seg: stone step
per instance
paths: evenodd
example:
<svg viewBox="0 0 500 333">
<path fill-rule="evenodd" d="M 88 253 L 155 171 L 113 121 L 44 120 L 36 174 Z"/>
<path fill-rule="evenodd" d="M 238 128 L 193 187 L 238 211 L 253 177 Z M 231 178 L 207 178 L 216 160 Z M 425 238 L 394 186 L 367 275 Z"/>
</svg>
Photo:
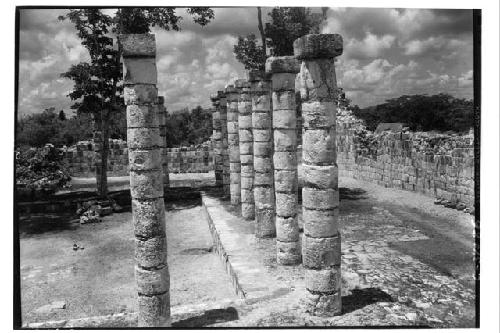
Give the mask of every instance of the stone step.
<svg viewBox="0 0 500 333">
<path fill-rule="evenodd" d="M 277 280 L 269 274 L 258 250 L 258 241 L 254 234 L 254 228 L 253 221 L 248 221 L 231 213 L 224 207 L 224 203 L 218 198 L 212 196 L 206 193 L 202 192 L 202 201 L 206 216 L 214 243 L 215 251 L 220 257 L 231 279 L 237 295 L 246 300 L 257 299 L 281 293 L 287 286 Z"/>
</svg>

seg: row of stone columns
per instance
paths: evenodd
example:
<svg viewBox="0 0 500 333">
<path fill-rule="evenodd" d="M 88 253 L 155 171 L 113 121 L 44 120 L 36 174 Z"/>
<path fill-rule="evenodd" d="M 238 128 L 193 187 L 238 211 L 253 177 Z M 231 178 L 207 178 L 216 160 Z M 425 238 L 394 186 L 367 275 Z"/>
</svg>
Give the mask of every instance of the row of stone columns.
<svg viewBox="0 0 500 333">
<path fill-rule="evenodd" d="M 300 71 L 292 85 L 297 67 L 293 58 L 270 59 L 267 65 L 269 73 L 249 72 L 250 87 L 245 82 L 237 82 L 242 95 L 239 99 L 237 87 L 229 86 L 219 97 L 222 139 L 227 134 L 227 144 L 231 203 L 236 204 L 242 202 L 242 189 L 248 192 L 248 183 L 253 182 L 256 230 L 256 237 L 272 237 L 276 235 L 275 212 L 278 226 L 277 252 L 279 263 L 294 264 L 300 261 L 296 207 L 297 197 L 297 170 L 296 150 L 294 90 L 300 92 L 303 118 L 303 150 L 304 186 L 302 190 L 304 233 L 302 248 L 302 262 L 305 269 L 306 301 L 307 311 L 315 315 L 333 315 L 341 312 L 340 273 L 340 237 L 338 225 L 338 208 L 339 200 L 335 145 L 335 102 L 336 80 L 333 58 L 342 53 L 342 38 L 338 35 L 306 35 L 293 42 L 295 58 L 301 61 Z M 120 35 L 124 69 L 124 100 L 127 107 L 127 141 L 129 150 L 130 184 L 135 241 L 135 274 L 137 286 L 139 311 L 138 326 L 170 326 L 169 274 L 167 263 L 167 250 L 164 200 L 164 166 L 162 162 L 162 150 L 165 146 L 160 133 L 160 120 L 157 91 L 156 50 L 154 34 Z M 241 172 L 242 154 L 245 168 L 245 179 L 251 176 L 250 159 L 253 159 L 253 180 L 244 181 L 246 185 L 242 187 Z M 224 124 L 222 104 L 227 105 L 227 128 Z M 248 98 L 249 91 L 251 96 L 251 128 L 248 120 L 250 105 Z M 271 104 L 271 82 L 268 74 L 272 75 L 273 100 Z M 246 210 L 252 203 L 245 197 Z M 244 145 L 240 151 L 240 134 Z M 223 172 L 222 186 L 226 185 Z M 227 164 L 222 157 L 224 170 Z M 239 112 L 243 118 L 239 124 Z M 222 133 L 225 126 L 227 133 Z"/>
<path fill-rule="evenodd" d="M 338 35 L 317 35 L 303 36 L 294 42 L 294 56 L 272 57 L 267 60 L 265 72 L 249 71 L 248 82 L 240 80 L 226 87 L 228 144 L 230 163 L 231 187 L 230 196 L 232 205 L 241 204 L 241 214 L 247 220 L 255 219 L 255 233 L 257 237 L 276 237 L 277 263 L 284 265 L 296 265 L 302 263 L 305 269 L 307 296 L 307 311 L 315 315 L 331 315 L 340 313 L 340 236 L 338 224 L 339 193 L 338 188 L 338 171 L 336 163 L 335 130 L 336 106 L 335 102 L 336 82 L 334 58 L 342 53 L 342 38 Z M 297 124 L 302 128 L 302 152 L 303 170 L 302 207 L 304 231 L 302 245 L 299 239 L 298 213 Z M 301 122 L 297 117 L 298 108 L 302 113 Z M 296 103 L 298 92 L 300 103 Z"/>
</svg>

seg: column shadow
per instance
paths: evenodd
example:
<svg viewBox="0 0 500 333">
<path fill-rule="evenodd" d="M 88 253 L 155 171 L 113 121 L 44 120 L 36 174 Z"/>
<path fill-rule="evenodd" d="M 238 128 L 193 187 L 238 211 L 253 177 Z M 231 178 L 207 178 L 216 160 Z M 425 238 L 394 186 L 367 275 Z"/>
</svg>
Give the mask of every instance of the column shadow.
<svg viewBox="0 0 500 333">
<path fill-rule="evenodd" d="M 176 322 L 172 323 L 172 327 L 177 328 L 187 328 L 202 327 L 213 324 L 218 323 L 231 321 L 240 319 L 239 318 L 237 311 L 234 307 L 230 307 L 223 309 L 214 309 L 205 311 L 203 314 L 180 320 Z"/>
<path fill-rule="evenodd" d="M 351 290 L 351 295 L 343 296 L 342 299 L 342 314 L 349 313 L 362 308 L 371 304 L 379 302 L 394 302 L 393 298 L 390 295 L 378 288 L 364 288 L 362 289 L 355 289 Z"/>
</svg>

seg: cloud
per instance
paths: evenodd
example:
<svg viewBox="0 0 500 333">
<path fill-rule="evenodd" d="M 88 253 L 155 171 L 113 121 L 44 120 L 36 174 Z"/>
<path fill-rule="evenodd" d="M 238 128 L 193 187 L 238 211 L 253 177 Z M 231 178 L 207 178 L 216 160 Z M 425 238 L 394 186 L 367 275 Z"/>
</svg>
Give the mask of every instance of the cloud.
<svg viewBox="0 0 500 333">
<path fill-rule="evenodd" d="M 384 51 L 391 48 L 395 41 L 395 36 L 389 35 L 384 35 L 380 37 L 368 32 L 364 39 L 360 41 L 356 39 L 349 40 L 345 47 L 347 53 L 349 57 L 358 58 L 372 58 L 380 56 Z"/>
<path fill-rule="evenodd" d="M 337 60 L 337 79 L 355 105 L 366 106 L 405 94 L 447 92 L 459 97 L 472 98 L 472 10 L 401 9 L 379 8 L 330 8 L 322 33 L 340 33 L 344 40 L 344 54 Z M 215 8 L 215 20 L 203 28 L 193 22 L 183 9 L 178 9 L 178 14 L 183 16 L 180 32 L 154 29 L 157 43 L 158 92 L 165 97 L 167 108 L 172 111 L 186 107 L 193 108 L 198 105 L 211 106 L 210 94 L 223 88 L 227 83 L 246 76 L 243 66 L 237 62 L 232 51 L 238 35 L 259 34 L 257 24 L 257 10 L 253 7 Z M 21 10 L 19 42 L 19 114 L 38 112 L 49 107 L 68 110 L 72 103 L 67 96 L 73 85 L 71 81 L 60 78 L 60 74 L 76 63 L 88 60 L 87 52 L 76 35 L 76 31 L 70 22 L 56 20 L 67 10 L 43 9 Z M 267 20 L 271 7 L 263 7 L 263 20 Z"/>
</svg>

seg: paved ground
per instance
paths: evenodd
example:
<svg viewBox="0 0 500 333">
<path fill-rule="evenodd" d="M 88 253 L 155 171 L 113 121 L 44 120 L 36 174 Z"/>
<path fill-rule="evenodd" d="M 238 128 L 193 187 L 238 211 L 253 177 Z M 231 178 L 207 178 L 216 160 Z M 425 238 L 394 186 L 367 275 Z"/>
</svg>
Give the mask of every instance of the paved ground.
<svg viewBox="0 0 500 333">
<path fill-rule="evenodd" d="M 254 243 L 252 251 L 260 260 L 260 265 L 253 264 L 253 270 L 262 269 L 266 270 L 264 277 L 271 276 L 270 281 L 259 281 L 259 284 L 276 285 L 273 289 L 282 291 L 266 298 L 238 308 L 239 320 L 216 324 L 212 326 L 395 326 L 460 327 L 475 327 L 475 302 L 473 248 L 473 231 L 470 215 L 442 207 L 433 205 L 433 200 L 418 194 L 388 189 L 351 179 L 342 179 L 340 220 L 342 227 L 342 265 L 344 285 L 343 290 L 343 315 L 332 318 L 314 318 L 302 312 L 300 302 L 303 297 L 304 280 L 302 267 L 278 267 L 274 256 L 275 240 L 261 240 Z M 233 213 L 234 221 L 232 231 L 238 234 L 251 232 L 252 227 L 245 221 L 238 219 L 237 213 Z M 235 211 L 225 202 L 220 202 L 227 212 Z M 243 270 L 241 276 L 251 275 Z M 222 229 L 229 232 L 223 224 Z"/>
<path fill-rule="evenodd" d="M 134 241 L 131 217 L 131 213 L 121 213 L 106 217 L 102 223 L 81 225 L 72 222 L 66 217 L 55 217 L 56 223 L 49 216 L 41 217 L 31 216 L 32 221 L 20 220 L 21 235 L 20 244 L 22 309 L 23 323 L 104 315 L 121 312 L 132 312 L 137 311 L 134 274 Z M 229 279 L 218 259 L 211 251 L 212 242 L 207 224 L 201 213 L 200 200 L 184 200 L 167 205 L 169 267 L 171 279 L 171 307 L 224 301 L 237 299 L 232 290 Z M 64 301 L 67 308 L 50 311 L 43 311 L 43 307 L 56 301 Z M 84 249 L 72 251 L 75 243 Z M 33 220 L 38 218 L 38 226 L 45 225 L 37 228 Z"/>
<path fill-rule="evenodd" d="M 228 221 L 235 223 L 228 231 L 239 233 L 238 242 L 248 241 L 252 246 L 240 248 L 241 255 L 251 254 L 252 269 L 264 271 L 257 281 L 260 285 L 253 291 L 262 294 L 243 304 L 238 303 L 230 280 L 218 258 L 210 251 L 212 240 L 198 200 L 183 200 L 167 207 L 172 307 L 200 305 L 208 310 L 204 315 L 184 318 L 176 326 L 234 326 L 238 327 L 273 326 L 386 326 L 474 327 L 475 307 L 473 247 L 473 223 L 470 215 L 433 204 L 433 199 L 414 193 L 383 188 L 372 184 L 351 179 L 341 179 L 342 260 L 344 284 L 343 315 L 331 318 L 315 318 L 303 313 L 300 303 L 305 288 L 302 268 L 276 266 L 274 240 L 256 240 L 252 238 L 252 224 L 238 220 L 237 211 L 223 203 L 229 215 Z M 79 226 L 66 216 L 33 216 L 21 222 L 21 264 L 23 321 L 30 322 L 74 318 L 136 311 L 133 271 L 133 238 L 130 212 L 104 218 L 104 223 Z M 187 177 L 179 175 L 180 181 L 194 186 L 213 183 L 210 175 L 194 174 Z M 59 300 L 66 302 L 66 308 L 46 313 L 35 312 L 43 306 Z M 117 186 L 127 186 L 128 177 L 116 181 Z M 85 249 L 72 251 L 74 242 Z M 92 184 L 88 179 L 75 184 Z M 268 295 L 261 285 L 270 286 Z"/>
</svg>

